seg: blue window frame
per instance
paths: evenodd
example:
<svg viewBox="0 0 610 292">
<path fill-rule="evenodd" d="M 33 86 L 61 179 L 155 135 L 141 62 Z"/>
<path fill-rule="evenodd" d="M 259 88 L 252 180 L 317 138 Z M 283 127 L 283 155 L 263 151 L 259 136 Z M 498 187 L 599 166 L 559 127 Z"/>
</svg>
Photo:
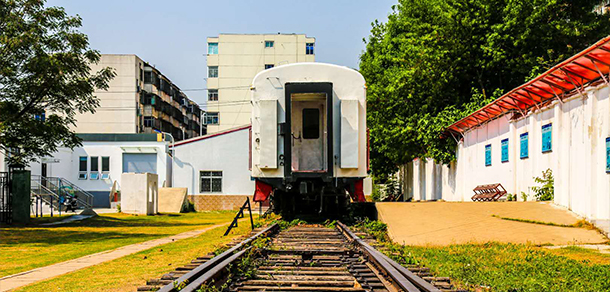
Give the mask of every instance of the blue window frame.
<svg viewBox="0 0 610 292">
<path fill-rule="evenodd" d="M 274 46 L 274 41 L 265 41 L 265 48 L 273 48 Z"/>
<path fill-rule="evenodd" d="M 218 43 L 208 43 L 208 54 L 212 55 L 213 54 L 218 54 Z"/>
<path fill-rule="evenodd" d="M 542 126 L 542 152 L 548 152 L 552 151 L 552 124 L 549 124 Z"/>
<path fill-rule="evenodd" d="M 520 135 L 520 158 L 522 159 L 529 158 L 528 134 L 527 132 Z"/>
<path fill-rule="evenodd" d="M 606 172 L 609 173 L 610 173 L 610 137 L 606 138 Z"/>
<path fill-rule="evenodd" d="M 509 139 L 503 139 L 501 142 L 501 162 L 508 162 L 509 160 Z"/>
<path fill-rule="evenodd" d="M 306 43 L 306 55 L 313 55 L 314 53 L 314 43 Z"/>
<path fill-rule="evenodd" d="M 489 144 L 485 146 L 485 166 L 491 166 L 492 162 L 491 149 L 491 144 Z"/>
</svg>

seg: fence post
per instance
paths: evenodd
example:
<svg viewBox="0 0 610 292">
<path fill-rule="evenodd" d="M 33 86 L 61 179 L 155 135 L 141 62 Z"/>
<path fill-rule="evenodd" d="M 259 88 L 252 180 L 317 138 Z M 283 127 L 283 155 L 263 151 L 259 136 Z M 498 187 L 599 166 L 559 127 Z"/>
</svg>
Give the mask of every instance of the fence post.
<svg viewBox="0 0 610 292">
<path fill-rule="evenodd" d="M 18 223 L 27 223 L 30 218 L 30 208 L 31 200 L 30 202 L 31 182 L 31 174 L 29 170 L 13 170 L 11 176 L 12 176 L 11 181 L 12 203 L 13 207 L 13 222 Z"/>
</svg>

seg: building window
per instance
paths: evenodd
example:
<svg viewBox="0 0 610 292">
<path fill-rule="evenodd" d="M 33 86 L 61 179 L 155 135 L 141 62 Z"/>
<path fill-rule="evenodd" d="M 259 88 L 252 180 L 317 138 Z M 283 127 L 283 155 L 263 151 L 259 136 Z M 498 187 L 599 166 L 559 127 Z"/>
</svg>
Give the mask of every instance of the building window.
<svg viewBox="0 0 610 292">
<path fill-rule="evenodd" d="M 303 109 L 302 114 L 303 115 L 302 120 L 303 135 L 303 139 L 318 139 L 320 136 L 320 109 L 313 109 Z"/>
<path fill-rule="evenodd" d="M 144 127 L 149 127 L 151 128 L 155 126 L 155 119 L 154 117 L 146 116 L 144 118 Z"/>
<path fill-rule="evenodd" d="M 208 78 L 218 78 L 218 66 L 209 66 L 208 69 Z"/>
<path fill-rule="evenodd" d="M 83 156 L 79 157 L 79 172 L 78 179 L 87 179 L 87 164 L 88 160 L 86 156 Z"/>
<path fill-rule="evenodd" d="M 529 154 L 528 147 L 528 133 L 524 133 L 520 135 L 520 158 L 523 159 L 528 158 Z"/>
<path fill-rule="evenodd" d="M 45 122 L 46 117 L 45 116 L 45 112 L 40 113 L 42 114 L 38 114 L 34 116 L 36 118 L 34 119 L 42 122 Z"/>
<path fill-rule="evenodd" d="M 548 152 L 552 151 L 552 124 L 549 124 L 542 126 L 542 152 Z"/>
<path fill-rule="evenodd" d="M 509 160 L 509 139 L 503 139 L 501 142 L 501 162 L 508 162 Z"/>
<path fill-rule="evenodd" d="M 491 166 L 492 162 L 491 149 L 491 144 L 489 144 L 485 146 L 485 166 Z"/>
<path fill-rule="evenodd" d="M 222 171 L 200 171 L 200 193 L 218 192 L 222 192 Z"/>
<path fill-rule="evenodd" d="M 109 179 L 110 157 L 103 157 L 101 158 L 102 162 L 102 166 L 101 164 L 102 172 L 102 179 Z"/>
<path fill-rule="evenodd" d="M 218 125 L 219 123 L 219 113 L 217 112 L 206 112 L 205 114 L 205 118 L 204 120 L 206 125 Z"/>
<path fill-rule="evenodd" d="M 265 64 L 265 69 L 270 69 L 274 67 L 274 64 Z"/>
<path fill-rule="evenodd" d="M 214 54 L 218 54 L 218 43 L 208 43 L 208 54 L 212 55 Z"/>
<path fill-rule="evenodd" d="M 274 41 L 265 41 L 265 48 L 273 48 L 274 46 Z"/>
<path fill-rule="evenodd" d="M 90 178 L 91 180 L 95 180 L 99 179 L 99 158 L 97 157 L 91 157 L 90 160 Z"/>
<path fill-rule="evenodd" d="M 314 43 L 306 43 L 306 55 L 313 55 L 314 53 Z"/>
<path fill-rule="evenodd" d="M 218 96 L 219 94 L 217 89 L 209 89 L 208 92 L 208 100 L 211 101 L 218 101 Z"/>
</svg>

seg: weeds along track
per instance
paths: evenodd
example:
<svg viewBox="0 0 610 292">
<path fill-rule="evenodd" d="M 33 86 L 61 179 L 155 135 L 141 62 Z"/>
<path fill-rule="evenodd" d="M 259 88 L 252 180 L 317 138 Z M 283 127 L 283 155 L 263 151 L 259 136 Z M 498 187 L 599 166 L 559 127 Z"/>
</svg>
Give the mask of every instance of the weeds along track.
<svg viewBox="0 0 610 292">
<path fill-rule="evenodd" d="M 447 278 L 433 278 L 425 267 L 402 267 L 370 245 L 374 240 L 363 240 L 346 226 L 338 222 L 334 228 L 317 225 L 294 226 L 282 231 L 277 224 L 254 230 L 250 237 L 240 242 L 233 242 L 226 251 L 216 256 L 210 254 L 157 279 L 148 281 L 146 286 L 139 287 L 138 291 L 281 291 L 419 291 L 455 291 Z"/>
</svg>

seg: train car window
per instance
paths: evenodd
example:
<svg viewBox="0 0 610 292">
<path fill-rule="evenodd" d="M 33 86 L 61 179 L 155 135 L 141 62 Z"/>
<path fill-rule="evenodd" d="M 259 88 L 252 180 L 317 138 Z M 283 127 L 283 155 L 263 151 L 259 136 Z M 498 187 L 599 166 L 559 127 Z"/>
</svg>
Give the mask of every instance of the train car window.
<svg viewBox="0 0 610 292">
<path fill-rule="evenodd" d="M 302 125 L 303 131 L 303 139 L 318 139 L 320 136 L 320 109 L 303 109 Z"/>
</svg>

